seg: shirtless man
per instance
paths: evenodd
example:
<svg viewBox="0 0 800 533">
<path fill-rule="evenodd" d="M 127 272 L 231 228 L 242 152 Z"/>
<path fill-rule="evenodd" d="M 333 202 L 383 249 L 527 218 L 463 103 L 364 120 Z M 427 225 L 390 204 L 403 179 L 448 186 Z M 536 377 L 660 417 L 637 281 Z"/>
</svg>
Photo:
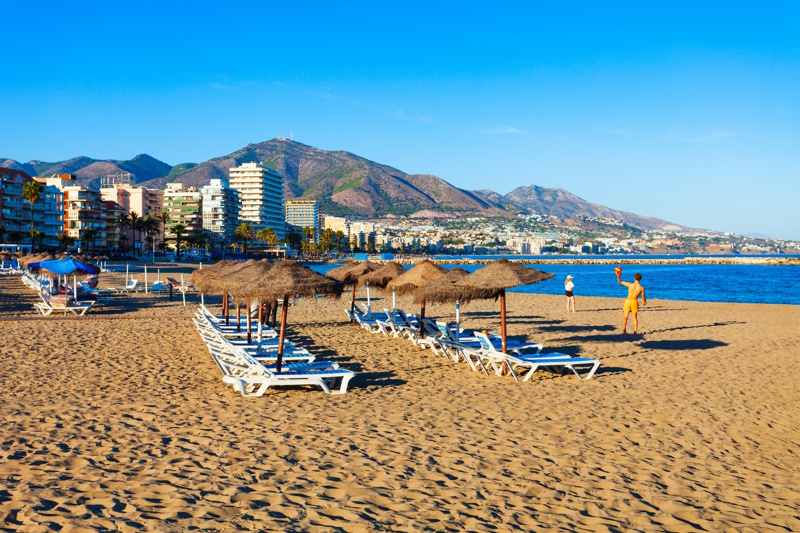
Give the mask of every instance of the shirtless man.
<svg viewBox="0 0 800 533">
<path fill-rule="evenodd" d="M 633 312 L 634 334 L 638 334 L 638 296 L 642 295 L 642 305 L 646 305 L 646 298 L 644 288 L 640 283 L 642 276 L 639 272 L 634 275 L 635 282 L 631 283 L 625 282 L 620 279 L 621 272 L 616 272 L 618 283 L 628 288 L 628 295 L 624 305 L 623 335 L 627 334 L 626 328 L 629 314 Z"/>
</svg>

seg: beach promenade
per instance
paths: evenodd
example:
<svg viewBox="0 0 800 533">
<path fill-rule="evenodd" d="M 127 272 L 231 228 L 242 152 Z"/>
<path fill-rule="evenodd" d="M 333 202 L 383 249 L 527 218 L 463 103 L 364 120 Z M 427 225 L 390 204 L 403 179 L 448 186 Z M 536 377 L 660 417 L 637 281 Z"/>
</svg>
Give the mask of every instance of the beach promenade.
<svg viewBox="0 0 800 533">
<path fill-rule="evenodd" d="M 576 314 L 565 313 L 564 297 L 508 293 L 509 336 L 542 342 L 546 349 L 600 359 L 602 366 L 590 381 L 538 372 L 525 384 L 506 377 L 487 376 L 396 339 L 372 335 L 345 320 L 346 300 L 299 299 L 292 309 L 288 337 L 357 373 L 346 395 L 330 396 L 313 389 L 271 389 L 263 398 L 244 398 L 223 382 L 191 320 L 199 296 L 187 295 L 188 304 L 142 293 L 122 296 L 107 308 L 93 309 L 84 317 L 38 317 L 32 308 L 37 297 L 14 276 L 0 276 L 0 421 L 4 427 L 0 455 L 0 528 L 26 530 L 184 531 L 193 527 L 213 531 L 526 531 L 556 529 L 591 531 L 800 531 L 800 392 L 800 306 L 725 304 L 650 300 L 639 315 L 643 336 L 619 336 L 622 299 L 581 297 Z M 473 302 L 461 309 L 464 327 L 500 329 L 498 305 L 491 300 Z M 454 321 L 452 306 L 429 305 L 427 315 Z M 100 287 L 124 285 L 125 273 L 102 275 Z M 391 306 L 391 297 L 373 300 L 373 310 Z M 192 270 L 162 266 L 161 277 Z M 219 310 L 220 297 L 206 297 L 206 304 Z M 414 311 L 409 299 L 399 298 L 397 304 Z"/>
</svg>

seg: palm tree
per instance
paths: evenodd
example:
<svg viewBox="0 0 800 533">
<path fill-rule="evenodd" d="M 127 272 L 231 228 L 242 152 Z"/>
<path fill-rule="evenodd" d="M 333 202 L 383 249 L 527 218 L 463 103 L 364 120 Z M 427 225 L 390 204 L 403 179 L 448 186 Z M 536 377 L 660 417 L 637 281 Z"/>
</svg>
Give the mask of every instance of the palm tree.
<svg viewBox="0 0 800 533">
<path fill-rule="evenodd" d="M 10 242 L 15 244 L 19 243 L 22 238 L 22 234 L 18 231 L 13 231 L 9 233 L 9 240 Z"/>
<path fill-rule="evenodd" d="M 325 229 L 322 234 L 322 240 L 321 238 L 322 248 L 324 252 L 330 251 L 331 247 L 335 242 L 335 234 L 332 229 Z"/>
<path fill-rule="evenodd" d="M 267 227 L 259 230 L 256 235 L 256 238 L 261 241 L 266 243 L 271 246 L 275 245 L 277 242 L 277 236 L 273 228 Z"/>
<path fill-rule="evenodd" d="M 59 242 L 59 247 L 60 251 L 64 251 L 71 246 L 74 242 L 74 238 L 65 233 L 59 233 L 56 237 Z"/>
<path fill-rule="evenodd" d="M 337 253 L 341 253 L 342 243 L 345 237 L 343 232 L 340 230 L 335 232 L 336 245 Z"/>
<path fill-rule="evenodd" d="M 5 233 L 6 233 L 6 229 L 2 226 L 0 226 L 0 242 L 3 242 Z"/>
<path fill-rule="evenodd" d="M 196 240 L 196 245 L 200 248 L 204 248 L 207 254 L 210 245 L 213 239 L 213 234 L 208 230 L 202 230 L 198 236 Z"/>
<path fill-rule="evenodd" d="M 33 235 L 33 241 L 37 242 L 39 246 L 40 251 L 42 247 L 45 239 L 45 233 L 38 230 L 34 230 Z"/>
<path fill-rule="evenodd" d="M 127 214 L 119 212 L 115 216 L 114 221 L 114 225 L 119 231 L 119 243 L 120 251 L 123 252 L 123 240 L 127 240 L 126 231 L 130 224 L 130 221 Z"/>
<path fill-rule="evenodd" d="M 248 223 L 242 222 L 235 230 L 235 236 L 239 239 L 243 241 L 243 252 L 246 256 L 247 248 L 247 241 L 255 238 L 256 234 Z"/>
<path fill-rule="evenodd" d="M 154 235 L 158 233 L 159 229 L 160 223 L 158 219 L 152 215 L 148 214 L 141 221 L 141 227 L 144 232 L 146 236 L 146 240 L 150 245 L 150 249 L 153 249 L 152 245 L 154 241 Z"/>
<path fill-rule="evenodd" d="M 186 226 L 182 224 L 176 224 L 173 228 L 173 232 L 175 233 L 176 239 L 176 251 L 178 259 L 180 259 L 180 252 L 181 238 L 183 234 L 184 234 L 186 230 Z"/>
<path fill-rule="evenodd" d="M 42 185 L 34 180 L 25 184 L 23 188 L 23 198 L 30 202 L 31 222 L 30 230 L 32 249 L 33 251 L 34 231 L 34 227 L 33 206 L 35 202 L 39 200 L 43 191 Z"/>
<path fill-rule="evenodd" d="M 167 223 L 171 220 L 168 210 L 163 210 L 161 214 L 157 215 L 157 219 L 161 222 L 162 243 L 166 241 L 166 235 L 165 237 Z"/>
<path fill-rule="evenodd" d="M 139 222 L 140 216 L 136 211 L 131 211 L 128 216 L 129 222 L 129 226 L 133 231 L 134 251 L 138 242 L 137 233 L 137 229 L 138 231 L 137 225 Z"/>
<path fill-rule="evenodd" d="M 98 232 L 98 230 L 94 229 L 89 229 L 84 232 L 85 241 L 86 241 L 91 245 L 90 248 L 92 250 L 94 249 L 94 245 Z"/>
</svg>

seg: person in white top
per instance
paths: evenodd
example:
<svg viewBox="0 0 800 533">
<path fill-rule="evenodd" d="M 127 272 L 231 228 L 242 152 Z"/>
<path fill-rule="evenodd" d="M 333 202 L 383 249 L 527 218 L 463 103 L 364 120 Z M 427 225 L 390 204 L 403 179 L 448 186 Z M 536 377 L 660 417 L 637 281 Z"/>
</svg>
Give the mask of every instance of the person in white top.
<svg viewBox="0 0 800 533">
<path fill-rule="evenodd" d="M 567 312 L 575 312 L 575 302 L 573 292 L 574 287 L 573 278 L 571 275 L 568 275 L 565 282 L 565 289 L 567 300 Z"/>
</svg>

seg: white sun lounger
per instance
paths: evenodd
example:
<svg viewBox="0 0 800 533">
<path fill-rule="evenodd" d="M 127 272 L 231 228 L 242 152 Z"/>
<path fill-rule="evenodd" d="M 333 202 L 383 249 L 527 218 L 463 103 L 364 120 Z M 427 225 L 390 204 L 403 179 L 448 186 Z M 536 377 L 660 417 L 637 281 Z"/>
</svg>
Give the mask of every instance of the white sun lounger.
<svg viewBox="0 0 800 533">
<path fill-rule="evenodd" d="M 120 293 L 136 292 L 138 293 L 141 288 L 138 279 L 130 279 L 128 283 L 125 287 L 119 288 L 112 288 L 111 290 L 115 293 L 119 294 Z"/>
<path fill-rule="evenodd" d="M 484 351 L 497 375 L 501 375 L 504 361 L 515 380 L 520 381 L 514 367 L 528 369 L 521 381 L 528 381 L 535 371 L 542 368 L 554 373 L 562 374 L 566 370 L 572 371 L 581 381 L 591 379 L 600 364 L 598 360 L 591 358 L 572 357 L 566 354 L 554 353 L 543 354 L 538 351 L 534 354 L 524 354 L 519 350 L 509 350 L 508 354 L 497 350 L 485 334 L 476 332 L 476 336 L 479 340 Z M 579 370 L 585 370 L 583 376 Z"/>
<path fill-rule="evenodd" d="M 223 381 L 230 384 L 245 397 L 254 396 L 262 396 L 269 387 L 290 386 L 302 386 L 306 385 L 318 387 L 328 394 L 345 394 L 350 380 L 356 374 L 351 371 L 335 368 L 330 364 L 325 366 L 320 362 L 295 365 L 287 363 L 281 372 L 276 372 L 274 368 L 259 361 L 246 351 L 238 349 L 229 344 L 217 345 L 210 337 L 206 337 L 213 347 L 212 356 L 223 374 Z M 205 335 L 215 335 L 207 330 Z"/>
<path fill-rule="evenodd" d="M 52 306 L 48 301 L 44 300 L 41 302 L 34 303 L 34 307 L 41 316 L 49 316 L 54 311 L 62 311 L 63 309 L 65 316 L 67 312 L 71 312 L 76 316 L 84 316 L 87 311 L 95 304 L 91 300 L 79 305 L 63 306 Z"/>
</svg>

